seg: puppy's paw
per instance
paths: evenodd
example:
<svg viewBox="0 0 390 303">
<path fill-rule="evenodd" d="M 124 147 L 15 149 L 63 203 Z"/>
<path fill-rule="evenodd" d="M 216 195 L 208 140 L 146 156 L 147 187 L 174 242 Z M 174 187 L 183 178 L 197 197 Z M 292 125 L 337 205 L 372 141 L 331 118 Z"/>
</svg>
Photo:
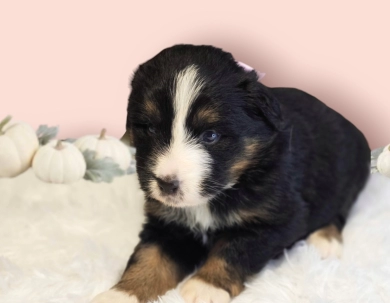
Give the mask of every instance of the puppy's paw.
<svg viewBox="0 0 390 303">
<path fill-rule="evenodd" d="M 341 236 L 336 234 L 328 234 L 330 233 L 325 234 L 323 229 L 321 229 L 309 235 L 307 239 L 308 244 L 313 246 L 317 249 L 320 254 L 321 258 L 324 259 L 332 257 L 341 259 L 342 253 L 342 247 Z"/>
<path fill-rule="evenodd" d="M 199 279 L 191 278 L 183 285 L 180 291 L 181 296 L 183 297 L 186 303 L 229 303 L 231 299 L 228 292 L 220 288 L 218 288 Z"/>
<path fill-rule="evenodd" d="M 122 291 L 121 291 L 113 289 L 106 291 L 96 296 L 91 302 L 92 303 L 139 303 L 139 302 L 136 297 L 132 295 L 128 295 L 128 294 Z"/>
</svg>

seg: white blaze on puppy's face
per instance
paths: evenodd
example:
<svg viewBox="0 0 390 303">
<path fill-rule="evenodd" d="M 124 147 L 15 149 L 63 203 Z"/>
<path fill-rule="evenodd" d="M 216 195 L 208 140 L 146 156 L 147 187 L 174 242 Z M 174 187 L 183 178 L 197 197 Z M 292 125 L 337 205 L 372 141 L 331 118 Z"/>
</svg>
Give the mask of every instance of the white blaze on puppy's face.
<svg viewBox="0 0 390 303">
<path fill-rule="evenodd" d="M 212 159 L 202 145 L 190 138 L 190 134 L 185 127 L 190 108 L 202 89 L 203 83 L 198 76 L 197 69 L 193 64 L 185 69 L 178 73 L 175 80 L 173 96 L 174 116 L 172 127 L 172 136 L 169 147 L 162 154 L 157 157 L 156 165 L 154 169 L 154 173 L 159 179 L 173 178 L 179 181 L 179 187 L 178 192 L 174 195 L 162 195 L 156 181 L 152 181 L 152 196 L 162 202 L 177 207 L 181 207 L 197 205 L 207 203 L 208 198 L 201 195 L 201 185 L 202 181 L 210 172 L 210 165 Z"/>
</svg>

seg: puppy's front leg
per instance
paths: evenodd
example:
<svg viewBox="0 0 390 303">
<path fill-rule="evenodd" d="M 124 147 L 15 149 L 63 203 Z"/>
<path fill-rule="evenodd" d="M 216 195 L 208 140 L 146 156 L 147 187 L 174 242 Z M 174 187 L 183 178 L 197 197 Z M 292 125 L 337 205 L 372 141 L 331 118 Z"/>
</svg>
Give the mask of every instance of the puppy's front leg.
<svg viewBox="0 0 390 303">
<path fill-rule="evenodd" d="M 205 257 L 206 249 L 201 245 L 201 241 L 194 238 L 187 232 L 182 231 L 180 227 L 170 227 L 155 225 L 150 223 L 145 225 L 144 229 L 140 236 L 142 240 L 135 249 L 120 280 L 112 289 L 101 294 L 94 298 L 92 303 L 143 303 L 155 300 L 160 296 L 164 295 L 167 291 L 176 287 L 179 282 L 183 280 L 185 276 L 192 272 L 200 259 Z"/>
<path fill-rule="evenodd" d="M 280 230 L 269 231 L 264 230 L 251 233 L 246 232 L 238 233 L 236 232 L 223 236 L 217 241 L 209 255 L 208 259 L 195 275 L 184 284 L 181 289 L 181 294 L 187 303 L 195 303 L 199 302 L 210 303 L 228 303 L 234 297 L 241 293 L 244 288 L 244 283 L 250 276 L 259 272 L 270 259 L 282 252 L 283 248 L 289 245 L 289 237 Z"/>
</svg>

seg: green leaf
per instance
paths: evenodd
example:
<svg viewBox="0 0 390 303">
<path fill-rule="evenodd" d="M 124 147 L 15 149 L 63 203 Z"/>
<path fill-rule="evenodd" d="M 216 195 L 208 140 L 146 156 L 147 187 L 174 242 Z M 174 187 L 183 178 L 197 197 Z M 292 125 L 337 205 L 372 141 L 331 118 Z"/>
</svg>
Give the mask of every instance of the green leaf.
<svg viewBox="0 0 390 303">
<path fill-rule="evenodd" d="M 86 150 L 83 153 L 86 162 L 87 168 L 86 173 L 83 179 L 89 180 L 95 182 L 111 182 L 117 176 L 121 176 L 126 173 L 120 168 L 118 164 L 114 162 L 112 158 L 107 157 L 102 159 L 96 159 L 96 151 Z"/>
<path fill-rule="evenodd" d="M 136 149 L 134 147 L 128 146 L 127 146 L 129 150 L 131 158 L 131 162 L 126 172 L 127 175 L 132 174 L 136 172 L 136 164 L 135 157 Z"/>
<path fill-rule="evenodd" d="M 8 115 L 7 117 L 0 121 L 0 135 L 3 135 L 4 134 L 3 130 L 2 130 L 4 126 L 10 122 L 12 118 L 12 116 Z"/>
<path fill-rule="evenodd" d="M 46 125 L 40 125 L 37 131 L 36 132 L 39 142 L 40 145 L 44 145 L 46 144 L 57 136 L 59 128 L 57 127 L 49 127 Z"/>
<path fill-rule="evenodd" d="M 131 155 L 134 156 L 136 152 L 136 149 L 134 147 L 128 146 L 129 150 Z"/>
<path fill-rule="evenodd" d="M 135 160 L 134 163 L 132 163 L 126 171 L 126 174 L 129 175 L 135 173 L 136 171 Z"/>
<path fill-rule="evenodd" d="M 78 139 L 71 138 L 66 139 L 61 141 L 72 143 L 73 143 Z"/>
<path fill-rule="evenodd" d="M 382 147 L 378 148 L 374 150 L 371 151 L 371 159 L 377 159 L 384 149 L 386 147 Z"/>
<path fill-rule="evenodd" d="M 375 173 L 379 172 L 377 168 L 377 161 L 379 156 L 382 152 L 384 149 L 384 147 L 382 147 L 371 151 L 371 173 Z"/>
</svg>

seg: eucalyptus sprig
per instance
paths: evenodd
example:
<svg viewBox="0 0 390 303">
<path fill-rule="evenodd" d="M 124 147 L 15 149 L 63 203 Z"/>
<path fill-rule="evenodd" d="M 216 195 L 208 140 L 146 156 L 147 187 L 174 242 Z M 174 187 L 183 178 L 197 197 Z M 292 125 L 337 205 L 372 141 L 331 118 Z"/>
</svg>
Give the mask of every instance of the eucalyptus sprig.
<svg viewBox="0 0 390 303">
<path fill-rule="evenodd" d="M 0 123 L 0 135 L 4 135 L 5 132 L 3 132 L 3 127 L 11 121 L 12 117 L 13 116 L 8 115 L 7 117 L 3 119 Z"/>
</svg>

